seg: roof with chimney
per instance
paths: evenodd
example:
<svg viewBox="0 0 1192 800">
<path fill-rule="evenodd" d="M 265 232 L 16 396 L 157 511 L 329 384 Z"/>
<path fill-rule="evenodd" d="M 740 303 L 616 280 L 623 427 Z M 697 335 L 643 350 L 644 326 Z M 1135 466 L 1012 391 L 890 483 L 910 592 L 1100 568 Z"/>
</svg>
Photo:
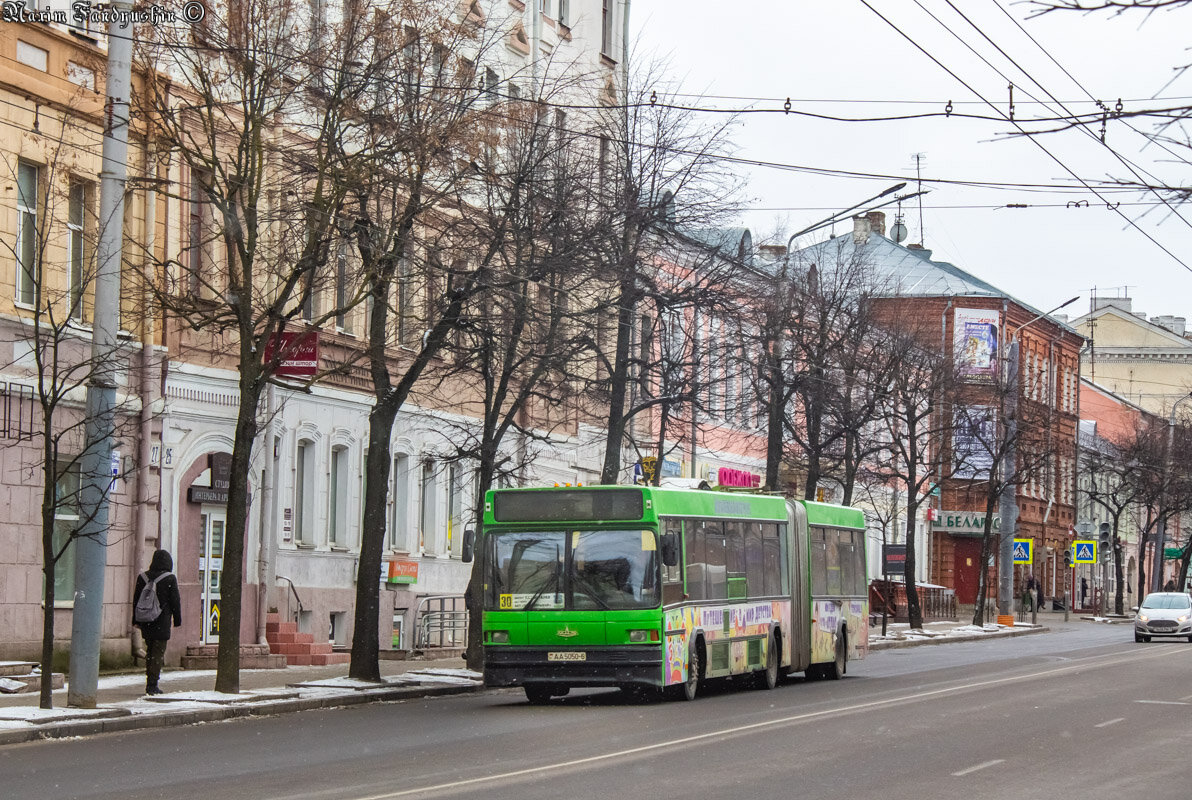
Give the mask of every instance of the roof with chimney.
<svg viewBox="0 0 1192 800">
<path fill-rule="evenodd" d="M 1005 299 L 1035 314 L 1044 313 L 990 283 L 951 263 L 931 260 L 932 251 L 917 245 L 905 246 L 898 244 L 884 235 L 884 215 L 854 217 L 854 231 L 795 251 L 791 254 L 800 264 L 835 265 L 857 264 L 872 271 L 874 279 L 890 296 L 941 297 L 983 297 Z M 1062 320 L 1050 317 L 1055 322 L 1072 331 Z"/>
</svg>

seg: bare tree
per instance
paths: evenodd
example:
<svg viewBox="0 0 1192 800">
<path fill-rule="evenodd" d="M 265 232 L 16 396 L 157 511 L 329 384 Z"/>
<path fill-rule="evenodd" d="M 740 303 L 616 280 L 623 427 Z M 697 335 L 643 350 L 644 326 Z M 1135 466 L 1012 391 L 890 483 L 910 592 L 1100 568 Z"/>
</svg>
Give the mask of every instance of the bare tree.
<svg viewBox="0 0 1192 800">
<path fill-rule="evenodd" d="M 25 479 L 42 487 L 39 513 L 42 572 L 42 606 L 40 708 L 52 708 L 55 609 L 61 587 L 70 585 L 69 569 L 74 545 L 92 525 L 81 497 L 87 451 L 84 432 L 89 418 L 81 398 L 87 384 L 99 374 L 109 381 L 114 370 L 131 370 L 133 347 L 122 345 L 112 361 L 102 364 L 93 358 L 90 344 L 91 296 L 96 267 L 95 247 L 98 225 L 93 186 L 75 176 L 88 172 L 71 146 L 78 136 L 87 135 L 82 115 L 70 108 L 60 116 L 47 114 L 41 130 L 55 138 L 44 140 L 46 163 L 37 166 L 18 161 L 4 163 L 18 192 L 18 235 L 3 245 L 17 268 L 16 299 L 21 308 L 19 319 L 6 327 L 4 339 L 14 359 L 3 365 L 6 373 L 23 378 L 9 383 L 4 400 L 6 411 L 5 447 L 13 452 L 36 447 Z M 134 435 L 134 399 L 113 408 L 113 441 L 126 441 Z M 133 330 L 145 321 L 125 314 L 122 326 Z M 112 502 L 113 479 L 102 495 Z"/>
<path fill-rule="evenodd" d="M 356 65 L 375 20 L 347 14 L 338 24 L 303 16 L 282 0 L 256 0 L 209 11 L 201 24 L 167 24 L 147 30 L 139 58 L 161 70 L 150 70 L 138 110 L 155 123 L 154 135 L 178 159 L 185 182 L 179 193 L 191 218 L 183 258 L 161 264 L 153 290 L 158 302 L 196 334 L 190 337 L 201 357 L 226 361 L 239 372 L 239 394 L 231 464 L 222 583 L 221 629 L 215 690 L 234 693 L 239 690 L 239 653 L 245 534 L 248 519 L 250 464 L 259 427 L 261 395 L 296 344 L 284 344 L 278 335 L 288 328 L 318 327 L 335 317 L 337 308 L 314 309 L 332 242 L 341 236 L 342 213 L 355 159 L 356 116 L 371 88 Z M 223 346 L 223 332 L 230 332 L 231 343 Z"/>
<path fill-rule="evenodd" d="M 929 335 L 907 320 L 886 320 L 889 332 L 886 340 L 895 366 L 889 373 L 889 391 L 885 404 L 889 457 L 879 461 L 875 468 L 877 475 L 905 491 L 906 553 L 905 572 L 909 623 L 912 628 L 922 628 L 923 619 L 915 579 L 917 564 L 916 530 L 919 509 L 927 499 L 931 485 L 950 472 L 949 449 L 942 444 L 951 440 L 955 424 L 951 410 L 951 402 L 957 383 L 955 364 L 949 356 L 922 344 Z"/>
<path fill-rule="evenodd" d="M 1140 439 L 1137 435 L 1126 442 L 1112 442 L 1099 437 L 1082 447 L 1082 472 L 1087 479 L 1085 492 L 1090 502 L 1104 511 L 1111 525 L 1111 541 L 1116 581 L 1116 589 L 1114 603 L 1115 613 L 1122 614 L 1124 610 L 1124 578 L 1122 524 L 1137 508 L 1146 482 L 1139 480 L 1138 470 L 1146 468 L 1139 458 Z"/>
<path fill-rule="evenodd" d="M 620 477 L 633 384 L 636 380 L 634 343 L 639 331 L 638 317 L 648 297 L 656 309 L 686 305 L 673 293 L 691 291 L 654 264 L 654 257 L 669 252 L 677 243 L 675 230 L 716 228 L 732 211 L 738 182 L 720 157 L 727 151 L 730 118 L 712 121 L 668 101 L 668 91 L 659 65 L 628 73 L 630 85 L 624 89 L 625 106 L 611 106 L 600 115 L 597 131 L 597 234 L 594 244 L 594 263 L 609 283 L 608 309 L 612 324 L 611 346 L 596 357 L 607 365 L 608 396 L 602 484 L 616 483 Z M 720 282 L 710 276 L 704 276 L 704 287 Z"/>
<path fill-rule="evenodd" d="M 367 71 L 375 93 L 358 129 L 368 168 L 353 176 L 353 240 L 358 254 L 368 310 L 366 354 L 375 400 L 369 416 L 368 482 L 366 486 L 350 675 L 361 680 L 379 680 L 379 595 L 375 580 L 384 544 L 392 433 L 396 417 L 421 378 L 460 328 L 475 297 L 493 287 L 494 269 L 517 216 L 511 211 L 498 219 L 485 238 L 476 241 L 468 220 L 508 141 L 504 132 L 510 115 L 518 110 L 509 85 L 477 84 L 477 64 L 503 33 L 462 8 L 460 15 L 431 4 L 404 2 L 385 30 L 372 30 L 367 39 L 374 49 Z M 393 358 L 394 345 L 405 349 L 401 357 Z"/>
</svg>

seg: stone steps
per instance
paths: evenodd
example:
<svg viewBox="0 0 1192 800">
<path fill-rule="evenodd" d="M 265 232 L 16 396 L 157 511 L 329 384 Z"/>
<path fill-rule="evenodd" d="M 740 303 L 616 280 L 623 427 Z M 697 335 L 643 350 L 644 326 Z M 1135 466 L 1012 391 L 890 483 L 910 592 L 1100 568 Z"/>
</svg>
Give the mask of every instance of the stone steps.
<svg viewBox="0 0 1192 800">
<path fill-rule="evenodd" d="M 346 664 L 350 662 L 350 653 L 334 653 L 331 643 L 316 643 L 312 634 L 298 632 L 296 623 L 283 621 L 278 614 L 268 614 L 266 622 L 266 637 L 269 643 L 269 649 L 275 656 L 283 658 L 286 663 L 297 666 L 321 666 L 335 664 Z"/>
</svg>

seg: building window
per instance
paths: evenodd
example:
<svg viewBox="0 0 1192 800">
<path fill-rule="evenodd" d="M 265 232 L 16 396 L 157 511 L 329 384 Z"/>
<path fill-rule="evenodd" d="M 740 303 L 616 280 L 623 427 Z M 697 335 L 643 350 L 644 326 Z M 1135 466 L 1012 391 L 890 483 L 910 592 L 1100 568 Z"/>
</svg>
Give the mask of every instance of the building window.
<svg viewBox="0 0 1192 800">
<path fill-rule="evenodd" d="M 334 447 L 331 452 L 329 498 L 328 544 L 334 546 L 342 546 L 346 543 L 347 503 L 344 494 L 348 485 L 347 474 L 348 457 L 346 447 Z"/>
<path fill-rule="evenodd" d="M 69 283 L 69 316 L 78 321 L 84 321 L 84 289 L 87 283 L 86 272 L 88 254 L 85 239 L 85 228 L 87 201 L 90 194 L 90 187 L 82 181 L 72 180 L 70 184 L 68 218 L 70 268 Z"/>
<path fill-rule="evenodd" d="M 187 257 L 186 261 L 188 270 L 187 287 L 191 294 L 197 296 L 201 289 L 201 278 L 203 266 L 203 255 L 205 231 L 204 222 L 206 199 L 200 175 L 192 170 L 190 179 L 187 227 Z"/>
<path fill-rule="evenodd" d="M 465 524 L 463 517 L 464 501 L 464 494 L 466 490 L 465 472 L 460 464 L 456 462 L 451 464 L 448 471 L 448 552 L 453 556 L 458 557 L 461 551 L 462 535 Z"/>
<path fill-rule="evenodd" d="M 570 24 L 569 19 L 569 4 L 570 0 L 559 0 L 558 9 L 558 21 L 560 25 L 567 26 Z"/>
<path fill-rule="evenodd" d="M 346 249 L 346 245 L 341 245 L 337 252 L 335 271 L 335 287 L 336 325 L 341 330 L 347 330 L 348 281 L 348 261 Z"/>
<path fill-rule="evenodd" d="M 16 287 L 16 299 L 19 304 L 34 305 L 37 299 L 37 291 L 39 279 L 39 252 L 37 206 L 40 168 L 36 165 L 21 161 L 18 165 L 18 193 L 17 202 L 18 220 L 16 245 L 15 249 L 18 265 Z"/>
<path fill-rule="evenodd" d="M 605 55 L 611 57 L 613 44 L 613 6 L 614 0 L 602 0 L 601 52 Z"/>
<path fill-rule="evenodd" d="M 490 68 L 486 68 L 485 71 L 484 83 L 482 88 L 485 100 L 489 105 L 494 104 L 497 100 L 497 87 L 499 80 L 496 71 Z"/>
<path fill-rule="evenodd" d="M 48 71 L 48 59 L 49 51 L 43 48 L 28 43 L 18 39 L 16 53 L 17 61 L 22 64 L 44 72 Z"/>
<path fill-rule="evenodd" d="M 417 312 L 415 301 L 415 291 L 412 259 L 412 255 L 408 252 L 399 259 L 397 282 L 398 303 L 397 316 L 397 329 L 398 343 L 403 346 L 413 347 L 418 333 Z"/>
<path fill-rule="evenodd" d="M 409 499 L 409 456 L 401 454 L 394 457 L 393 468 L 393 490 L 391 495 L 393 499 L 392 521 L 390 527 L 389 546 L 391 550 L 408 552 L 410 548 L 407 541 L 407 534 Z"/>
<path fill-rule="evenodd" d="M 72 538 L 80 524 L 79 497 L 81 486 L 80 472 L 78 459 L 60 458 L 58 475 L 55 487 L 55 497 L 53 543 L 54 553 L 58 556 L 54 569 L 54 584 L 55 604 L 72 602 L 74 594 L 75 550 Z"/>
<path fill-rule="evenodd" d="M 298 544 L 313 544 L 314 514 L 313 502 L 314 498 L 313 473 L 315 457 L 314 444 L 308 440 L 303 440 L 298 443 L 295 460 L 294 493 L 295 537 Z"/>
<path fill-rule="evenodd" d="M 423 552 L 435 552 L 436 514 L 436 465 L 434 461 L 428 459 L 422 463 L 421 488 L 421 510 L 419 532 L 419 550 Z"/>
</svg>

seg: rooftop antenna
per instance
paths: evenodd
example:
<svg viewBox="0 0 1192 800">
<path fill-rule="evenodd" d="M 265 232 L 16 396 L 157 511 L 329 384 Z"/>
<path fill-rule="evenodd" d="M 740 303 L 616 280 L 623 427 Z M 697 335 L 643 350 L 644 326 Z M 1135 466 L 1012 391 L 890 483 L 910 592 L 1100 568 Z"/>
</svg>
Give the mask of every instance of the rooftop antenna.
<svg viewBox="0 0 1192 800">
<path fill-rule="evenodd" d="M 920 234 L 920 244 L 925 246 L 924 227 L 922 201 L 922 189 L 921 166 L 926 157 L 926 153 L 920 152 L 912 154 L 916 167 L 917 188 L 919 192 L 919 198 L 918 202 L 919 208 Z"/>
<path fill-rule="evenodd" d="M 900 244 L 907 238 L 907 228 L 904 222 L 900 200 L 898 203 L 894 226 L 891 227 L 891 237 L 896 243 Z"/>
</svg>

